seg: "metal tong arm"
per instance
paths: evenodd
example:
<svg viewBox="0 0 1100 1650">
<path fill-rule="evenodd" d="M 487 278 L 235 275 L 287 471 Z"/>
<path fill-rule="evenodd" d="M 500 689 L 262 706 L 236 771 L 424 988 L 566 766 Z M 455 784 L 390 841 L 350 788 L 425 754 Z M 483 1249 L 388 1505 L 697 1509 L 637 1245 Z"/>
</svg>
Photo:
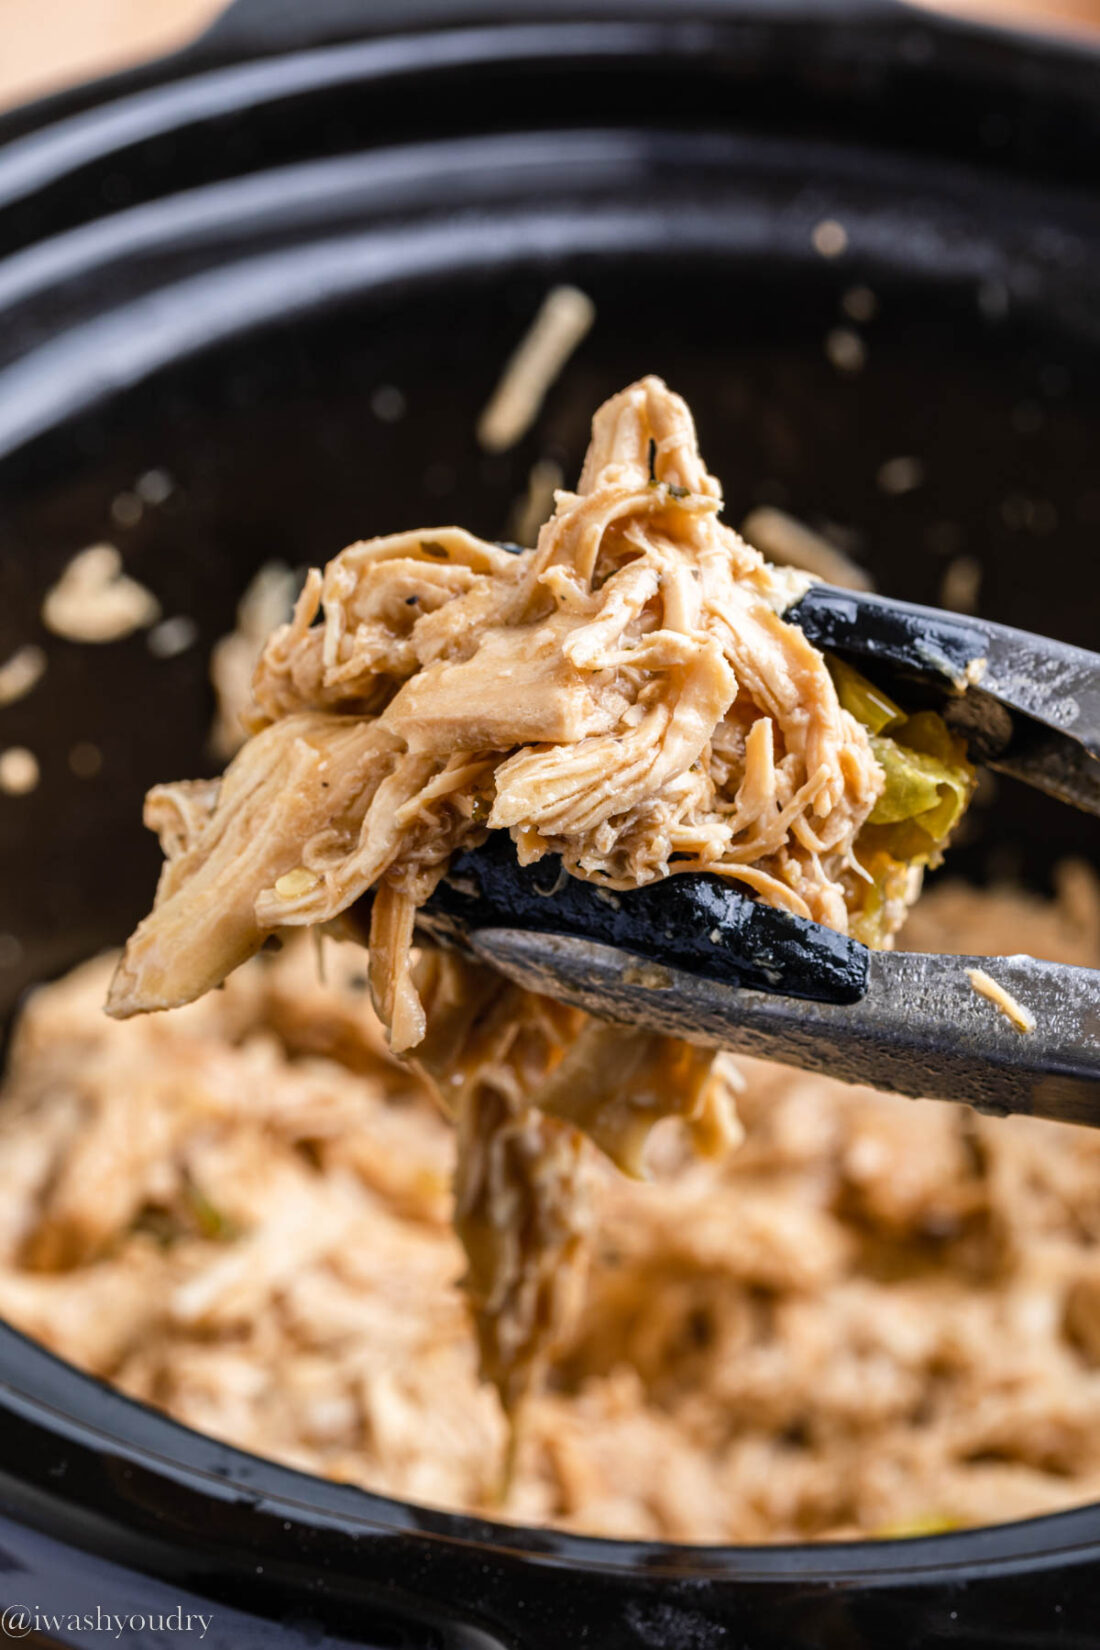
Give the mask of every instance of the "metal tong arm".
<svg viewBox="0 0 1100 1650">
<path fill-rule="evenodd" d="M 841 653 L 875 667 L 940 687 L 945 698 L 940 708 L 949 723 L 967 738 L 974 758 L 1075 806 L 1100 815 L 1100 654 L 1007 626 L 818 583 L 786 610 L 785 619 L 798 625 L 815 645 Z"/>
<path fill-rule="evenodd" d="M 994 1115 L 1016 1113 L 1100 1127 L 1100 972 L 1018 956 L 994 959 L 933 954 L 871 953 L 867 992 L 856 1004 L 823 1003 L 764 993 L 668 968 L 613 947 L 577 938 L 489 928 L 470 935 L 471 947 L 496 969 L 526 987 L 582 1007 L 600 1018 L 641 1025 L 701 1043 L 784 1061 L 804 1069 L 913 1096 L 963 1101 Z M 967 969 L 984 968 L 1035 1017 L 1035 1030 L 1022 1034 L 994 1004 L 975 993 Z"/>
</svg>

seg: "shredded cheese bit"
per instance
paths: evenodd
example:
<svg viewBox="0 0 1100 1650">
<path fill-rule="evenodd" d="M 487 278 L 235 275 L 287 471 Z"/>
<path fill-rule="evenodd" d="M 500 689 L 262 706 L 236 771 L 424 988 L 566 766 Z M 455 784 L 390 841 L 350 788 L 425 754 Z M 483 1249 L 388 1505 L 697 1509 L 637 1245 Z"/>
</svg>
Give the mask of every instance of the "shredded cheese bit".
<svg viewBox="0 0 1100 1650">
<path fill-rule="evenodd" d="M 316 873 L 304 867 L 299 867 L 277 878 L 274 886 L 276 894 L 283 899 L 292 900 L 312 891 L 318 884 L 320 879 Z"/>
<path fill-rule="evenodd" d="M 1034 1015 L 1000 984 L 981 968 L 967 969 L 970 986 L 978 994 L 993 1004 L 1021 1034 L 1029 1034 L 1035 1030 L 1036 1022 Z"/>
<path fill-rule="evenodd" d="M 291 617 L 298 580 L 293 571 L 281 562 L 265 563 L 252 578 L 237 607 L 235 629 L 215 643 L 210 656 L 210 675 L 219 707 L 211 735 L 211 745 L 215 755 L 224 760 L 230 757 L 244 744 L 245 734 L 242 719 L 252 702 L 252 676 L 262 649 L 269 635 Z"/>
<path fill-rule="evenodd" d="M 45 674 L 48 662 L 42 649 L 32 644 L 18 649 L 0 668 L 0 708 L 12 704 L 29 694 Z"/>
<path fill-rule="evenodd" d="M 40 771 L 38 762 L 32 751 L 24 747 L 11 747 L 0 753 L 0 791 L 12 796 L 20 796 L 33 792 L 39 781 Z"/>
<path fill-rule="evenodd" d="M 814 248 L 820 256 L 829 259 L 839 257 L 847 250 L 849 242 L 848 233 L 842 224 L 834 219 L 826 219 L 819 222 L 813 229 L 811 238 Z"/>
<path fill-rule="evenodd" d="M 381 385 L 375 390 L 370 403 L 372 412 L 379 421 L 385 423 L 396 423 L 404 417 L 407 407 L 406 397 L 398 387 L 391 385 Z"/>
<path fill-rule="evenodd" d="M 593 325 L 596 311 L 591 298 L 574 286 L 560 286 L 550 290 L 531 327 L 507 363 L 502 376 L 479 421 L 476 435 L 483 450 L 500 453 L 514 446 L 532 426 L 546 396 L 571 355 Z"/>
<path fill-rule="evenodd" d="M 865 286 L 857 286 L 848 290 L 843 296 L 841 306 L 848 317 L 858 323 L 868 323 L 874 319 L 878 311 L 878 300 L 873 290 Z"/>
<path fill-rule="evenodd" d="M 59 580 L 48 592 L 43 603 L 41 616 L 46 627 L 59 636 L 75 642 L 100 644 L 117 640 L 156 623 L 160 616 L 160 605 L 150 591 L 123 572 L 121 554 L 111 544 L 98 544 L 85 549 L 71 560 Z"/>
<path fill-rule="evenodd" d="M 537 540 L 539 528 L 551 517 L 555 507 L 555 494 L 564 484 L 564 475 L 561 467 L 554 459 L 542 458 L 533 465 L 529 474 L 526 493 L 515 501 L 511 519 L 511 538 L 523 548 L 533 547 Z"/>
<path fill-rule="evenodd" d="M 879 468 L 876 479 L 879 490 L 889 496 L 902 496 L 921 487 L 925 478 L 925 466 L 920 458 L 910 455 L 902 455 L 886 460 Z"/>
<path fill-rule="evenodd" d="M 150 631 L 147 641 L 149 651 L 158 659 L 171 659 L 188 650 L 197 639 L 198 627 L 193 619 L 185 615 L 178 615 L 163 620 Z"/>
<path fill-rule="evenodd" d="M 110 509 L 111 516 L 115 524 L 123 528 L 133 527 L 140 521 L 144 508 L 142 499 L 134 492 L 126 491 L 119 494 L 113 499 Z"/>
<path fill-rule="evenodd" d="M 863 341 L 855 331 L 847 327 L 836 327 L 828 333 L 825 340 L 825 353 L 832 366 L 838 371 L 852 374 L 860 372 L 866 364 L 866 347 Z"/>
<path fill-rule="evenodd" d="M 873 590 L 873 582 L 867 572 L 827 539 L 787 513 L 769 506 L 753 509 L 741 524 L 741 535 L 772 562 L 801 569 L 833 585 L 858 590 Z"/>
<path fill-rule="evenodd" d="M 962 613 L 973 613 L 977 611 L 982 579 L 982 565 L 978 559 L 970 555 L 964 555 L 953 559 L 948 565 L 941 580 L 940 602 L 943 607 Z"/>
<path fill-rule="evenodd" d="M 103 767 L 103 755 L 98 745 L 90 741 L 80 741 L 71 748 L 68 755 L 69 767 L 74 776 L 83 779 L 93 779 Z"/>
<path fill-rule="evenodd" d="M 175 484 L 170 474 L 162 469 L 152 469 L 142 474 L 136 482 L 134 490 L 139 499 L 145 504 L 155 506 L 163 504 L 174 490 Z"/>
</svg>

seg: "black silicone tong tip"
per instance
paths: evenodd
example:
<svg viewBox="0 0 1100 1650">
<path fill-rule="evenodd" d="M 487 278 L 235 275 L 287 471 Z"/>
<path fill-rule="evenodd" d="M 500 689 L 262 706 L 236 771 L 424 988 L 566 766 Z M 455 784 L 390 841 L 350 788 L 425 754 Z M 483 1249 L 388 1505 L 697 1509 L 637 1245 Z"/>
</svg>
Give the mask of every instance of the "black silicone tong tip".
<svg viewBox="0 0 1100 1650">
<path fill-rule="evenodd" d="M 613 892 L 569 875 L 555 855 L 521 867 L 511 840 L 503 833 L 494 833 L 482 847 L 458 856 L 419 917 L 429 937 L 460 941 L 479 930 L 504 928 L 573 937 L 613 946 L 642 960 L 732 985 L 825 1003 L 848 1004 L 860 1001 L 867 989 L 869 954 L 860 943 L 824 927 L 763 904 L 738 892 L 727 880 L 707 874 L 686 873 L 627 892 Z"/>
<path fill-rule="evenodd" d="M 971 759 L 1007 774 L 1070 805 L 1100 816 L 1100 655 L 1072 645 L 979 618 L 970 619 L 882 597 L 815 584 L 783 615 L 819 647 L 844 654 L 867 667 L 881 686 L 907 704 L 915 687 L 926 704 L 928 695 L 950 726 L 966 739 Z"/>
<path fill-rule="evenodd" d="M 988 640 L 985 631 L 974 623 L 948 613 L 838 589 L 825 585 L 815 585 L 783 615 L 787 622 L 799 626 L 810 641 L 820 648 L 855 655 L 870 663 L 877 662 L 918 677 L 938 679 L 946 686 L 962 693 L 970 685 L 975 667 L 987 656 Z"/>
</svg>

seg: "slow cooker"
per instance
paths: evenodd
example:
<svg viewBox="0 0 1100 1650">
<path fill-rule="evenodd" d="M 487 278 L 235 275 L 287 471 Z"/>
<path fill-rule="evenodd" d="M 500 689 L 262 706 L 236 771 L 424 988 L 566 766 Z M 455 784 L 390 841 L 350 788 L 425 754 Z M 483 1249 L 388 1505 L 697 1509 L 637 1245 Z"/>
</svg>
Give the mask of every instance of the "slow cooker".
<svg viewBox="0 0 1100 1650">
<path fill-rule="evenodd" d="M 548 454 L 574 473 L 597 402 L 643 371 L 659 371 L 691 401 L 732 521 L 765 502 L 839 534 L 885 591 L 936 603 L 952 557 L 978 558 L 986 615 L 1095 646 L 1100 485 L 1100 62 L 1091 48 L 936 19 L 882 0 L 238 0 L 202 40 L 172 58 L 4 116 L 0 133 L 0 658 L 33 641 L 49 654 L 47 683 L 0 713 L 0 741 L 34 751 L 42 781 L 30 796 L 0 798 L 0 1007 L 9 1019 L 25 987 L 122 938 L 148 902 L 159 856 L 140 826 L 141 794 L 157 778 L 211 771 L 207 655 L 262 562 L 316 563 L 353 538 L 435 518 L 499 538 L 535 458 Z M 744 1549 L 641 1545 L 507 1526 L 391 1501 L 247 1456 L 134 1404 L 4 1328 L 0 1349 L 0 1635 L 42 1645 L 162 1644 L 172 1631 L 224 1650 L 333 1644 L 385 1650 L 884 1650 L 1085 1647 L 1100 1639 L 1100 1508 L 921 1539 Z M 197 640 L 173 658 L 154 658 L 140 635 L 97 649 L 43 631 L 40 600 L 77 548 L 105 539 Z M 566 279 L 593 296 L 598 319 L 526 439 L 503 456 L 478 450 L 475 418 L 548 287 Z M 1060 854 L 1096 852 L 1091 822 L 1005 784 L 995 819 L 981 817 L 952 862 L 975 880 L 1012 875 L 1041 886 Z M 901 456 L 922 485 L 883 489 L 881 466 Z M 153 476 L 152 502 L 133 509 L 135 478 Z M 101 763 L 72 763 L 92 743 Z"/>
</svg>

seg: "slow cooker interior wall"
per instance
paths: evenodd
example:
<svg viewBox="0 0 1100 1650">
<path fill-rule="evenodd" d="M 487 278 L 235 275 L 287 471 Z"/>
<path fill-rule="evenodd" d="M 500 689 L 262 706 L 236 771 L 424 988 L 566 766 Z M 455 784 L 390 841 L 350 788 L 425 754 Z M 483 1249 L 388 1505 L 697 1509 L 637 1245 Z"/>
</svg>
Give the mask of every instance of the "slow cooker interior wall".
<svg viewBox="0 0 1100 1650">
<path fill-rule="evenodd" d="M 32 443 L 0 463 L 0 658 L 31 639 L 47 648 L 49 673 L 29 698 L 4 711 L 3 744 L 27 744 L 41 762 L 41 785 L 27 798 L 0 797 L 0 854 L 9 868 L 0 891 L 0 932 L 15 935 L 21 950 L 0 976 L 0 1009 L 9 1010 L 21 987 L 121 938 L 150 898 L 159 854 L 140 826 L 141 794 L 156 779 L 213 770 L 205 742 L 213 703 L 206 674 L 210 643 L 232 626 L 235 600 L 261 562 L 316 563 L 352 539 L 414 523 L 457 520 L 490 537 L 501 535 L 534 458 L 548 452 L 574 477 L 595 405 L 635 375 L 655 369 L 687 396 L 698 416 L 706 459 L 726 485 L 727 518 L 736 524 L 754 503 L 773 502 L 812 522 L 844 526 L 884 591 L 934 603 L 950 556 L 974 554 L 983 562 L 982 613 L 1088 645 L 1094 643 L 1092 547 L 1100 520 L 1100 487 L 1089 480 L 1098 441 L 1097 358 L 1035 317 L 1007 316 L 975 285 L 875 279 L 880 313 L 864 327 L 865 369 L 848 376 L 829 364 L 823 340 L 846 321 L 840 299 L 861 276 L 851 262 L 686 259 L 670 254 L 425 281 L 252 332 L 170 367 Z M 129 570 L 156 591 L 166 615 L 187 614 L 199 625 L 196 645 L 170 661 L 153 658 L 142 635 L 101 648 L 68 643 L 42 632 L 37 613 L 45 590 L 77 548 L 104 538 L 120 545 Z M 536 432 L 502 458 L 478 452 L 475 416 L 550 280 L 574 275 L 597 299 L 598 324 L 550 396 Z M 975 878 L 1015 873 L 1043 886 L 1057 856 L 1090 851 L 1091 823 L 1005 783 L 952 862 Z M 148 469 L 166 470 L 176 484 L 168 499 L 125 528 L 112 515 L 111 502 Z M 901 497 L 883 491 L 875 478 L 883 461 L 903 454 L 921 459 L 924 483 Z M 68 753 L 81 741 L 98 745 L 104 765 L 92 779 L 72 774 Z M 371 408 L 380 385 L 401 389 L 405 416 L 386 423 Z"/>
</svg>

